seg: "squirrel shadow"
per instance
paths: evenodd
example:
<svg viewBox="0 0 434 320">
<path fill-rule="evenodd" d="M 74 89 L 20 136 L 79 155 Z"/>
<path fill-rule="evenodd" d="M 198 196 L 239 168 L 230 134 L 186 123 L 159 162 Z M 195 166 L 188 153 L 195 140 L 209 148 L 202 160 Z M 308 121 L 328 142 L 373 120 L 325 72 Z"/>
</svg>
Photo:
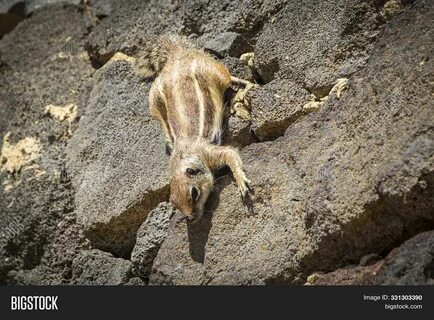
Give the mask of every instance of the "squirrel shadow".
<svg viewBox="0 0 434 320">
<path fill-rule="evenodd" d="M 187 220 L 187 224 L 189 247 L 189 251 L 193 261 L 203 264 L 205 257 L 205 248 L 212 225 L 212 220 L 214 212 L 218 206 L 220 201 L 220 194 L 224 189 L 224 188 L 230 184 L 232 180 L 229 168 L 224 167 L 216 172 L 216 182 L 214 190 L 207 200 L 202 218 L 198 221 L 192 223 Z"/>
<path fill-rule="evenodd" d="M 191 222 L 187 221 L 187 226 L 190 257 L 196 262 L 203 264 L 205 259 L 205 248 L 209 235 L 211 229 L 214 212 L 219 205 L 221 192 L 229 185 L 232 183 L 233 179 L 232 173 L 228 167 L 223 167 L 216 172 L 215 177 L 215 188 L 214 190 L 208 199 L 202 218 L 196 222 Z M 243 202 L 246 207 L 249 215 L 254 215 L 253 206 L 253 202 L 249 194 Z"/>
</svg>

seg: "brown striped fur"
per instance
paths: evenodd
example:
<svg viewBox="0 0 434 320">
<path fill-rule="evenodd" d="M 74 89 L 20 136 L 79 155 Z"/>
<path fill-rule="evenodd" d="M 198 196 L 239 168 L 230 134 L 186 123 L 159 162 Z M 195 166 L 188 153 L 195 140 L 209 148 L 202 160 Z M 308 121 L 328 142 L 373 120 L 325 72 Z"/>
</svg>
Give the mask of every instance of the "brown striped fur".
<svg viewBox="0 0 434 320">
<path fill-rule="evenodd" d="M 213 172 L 216 168 L 226 165 L 230 167 L 243 198 L 248 194 L 248 180 L 243 172 L 241 159 L 238 153 L 234 148 L 217 145 L 221 140 L 224 111 L 224 93 L 231 85 L 234 80 L 243 84 L 242 80 L 232 77 L 226 67 L 201 50 L 195 48 L 184 39 L 177 37 L 161 37 L 138 59 L 140 68 L 145 75 L 155 77 L 149 96 L 149 106 L 151 115 L 160 121 L 166 137 L 166 142 L 172 150 L 170 161 L 171 183 L 171 194 L 170 199 L 173 205 L 191 219 L 196 220 L 200 218 L 203 212 L 206 200 L 212 190 L 214 181 Z"/>
</svg>

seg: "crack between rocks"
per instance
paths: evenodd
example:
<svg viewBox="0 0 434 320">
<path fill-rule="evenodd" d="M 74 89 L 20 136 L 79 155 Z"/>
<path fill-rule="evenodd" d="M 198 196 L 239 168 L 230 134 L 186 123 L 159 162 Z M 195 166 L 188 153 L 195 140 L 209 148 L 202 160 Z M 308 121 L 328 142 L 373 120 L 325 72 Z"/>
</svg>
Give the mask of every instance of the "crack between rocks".
<svg viewBox="0 0 434 320">
<path fill-rule="evenodd" d="M 337 232 L 328 234 L 325 238 L 321 240 L 310 255 L 305 257 L 300 263 L 297 269 L 291 268 L 286 269 L 275 276 L 264 279 L 264 283 L 275 285 L 304 284 L 310 275 L 317 273 L 323 274 L 332 272 L 352 266 L 361 266 L 360 259 L 369 254 L 376 254 L 383 259 L 394 249 L 400 247 L 408 240 L 420 233 L 434 229 L 434 222 L 422 216 L 418 216 L 411 218 L 399 211 L 406 203 L 399 203 L 392 205 L 386 198 L 386 197 L 377 191 L 378 199 L 364 206 L 364 212 L 360 214 L 357 219 L 345 224 L 341 224 L 341 229 Z M 391 230 L 387 233 L 383 234 L 381 230 L 377 230 L 375 236 L 370 239 L 360 247 L 353 247 L 365 229 L 371 230 L 376 229 L 365 226 L 369 224 L 375 226 L 379 226 L 392 223 L 397 224 L 396 233 Z M 347 251 L 352 253 L 354 257 L 345 257 L 344 252 L 334 260 L 330 260 L 326 253 L 331 252 L 336 248 L 347 249 Z M 311 230 L 314 223 L 318 221 L 314 216 L 307 228 Z M 434 176 L 434 172 L 432 171 L 420 175 L 420 177 Z M 419 186 L 416 183 L 407 193 L 409 194 Z M 361 230 L 357 233 L 351 232 L 345 232 L 348 230 Z M 341 238 L 343 234 L 351 234 L 345 239 Z M 357 225 L 365 225 L 362 231 Z M 317 261 L 322 261 L 322 267 L 319 267 Z M 384 244 L 385 240 L 389 242 Z"/>
<path fill-rule="evenodd" d="M 145 220 L 150 211 L 155 208 L 160 203 L 169 200 L 170 185 L 168 184 L 160 188 L 146 193 L 139 201 L 128 208 L 120 215 L 111 219 L 108 223 L 99 223 L 84 235 L 91 241 L 93 248 L 111 253 L 113 256 L 130 260 L 132 251 L 135 245 L 137 232 L 139 228 Z M 109 241 L 107 239 L 107 235 L 113 236 L 113 234 L 118 234 Z"/>
<path fill-rule="evenodd" d="M 255 130 L 251 128 L 252 124 L 251 122 L 248 127 L 249 133 L 252 137 L 251 142 L 243 144 L 239 147 L 240 151 L 247 147 L 254 144 L 276 141 L 279 138 L 284 136 L 286 131 L 291 125 L 307 116 L 312 113 L 318 112 L 321 109 L 309 112 L 302 110 L 282 120 L 272 121 L 267 121 L 265 122 Z M 260 132 L 263 131 L 271 131 L 265 134 L 265 138 L 260 139 L 256 132 Z"/>
</svg>

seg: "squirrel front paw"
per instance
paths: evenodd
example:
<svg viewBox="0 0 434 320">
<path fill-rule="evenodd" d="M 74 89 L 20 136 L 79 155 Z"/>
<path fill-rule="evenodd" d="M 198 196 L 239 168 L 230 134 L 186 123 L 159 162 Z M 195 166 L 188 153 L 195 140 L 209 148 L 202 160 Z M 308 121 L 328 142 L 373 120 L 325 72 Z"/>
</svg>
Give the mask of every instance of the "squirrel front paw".
<svg viewBox="0 0 434 320">
<path fill-rule="evenodd" d="M 240 184 L 239 183 L 238 188 L 241 194 L 242 201 L 247 210 L 247 214 L 249 215 L 253 215 L 254 213 L 253 202 L 251 196 L 252 195 L 254 194 L 254 190 L 251 186 L 251 182 L 248 178 L 244 178 Z"/>
<path fill-rule="evenodd" d="M 241 194 L 241 196 L 243 200 L 244 201 L 252 191 L 251 185 L 251 181 L 245 177 L 244 177 L 242 181 L 239 183 L 238 188 Z"/>
</svg>

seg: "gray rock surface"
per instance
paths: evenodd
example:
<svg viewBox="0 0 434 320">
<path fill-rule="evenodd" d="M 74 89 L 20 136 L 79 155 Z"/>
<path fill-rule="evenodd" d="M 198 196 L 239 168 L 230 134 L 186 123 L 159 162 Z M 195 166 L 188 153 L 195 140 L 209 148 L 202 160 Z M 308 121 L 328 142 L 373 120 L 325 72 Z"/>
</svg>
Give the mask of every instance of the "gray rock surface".
<svg viewBox="0 0 434 320">
<path fill-rule="evenodd" d="M 25 0 L 25 13 L 28 15 L 33 14 L 35 11 L 43 9 L 44 7 L 56 4 L 68 4 L 79 5 L 81 2 L 81 0 Z"/>
<path fill-rule="evenodd" d="M 119 258 L 115 258 L 111 254 L 93 249 L 95 250 L 83 251 L 74 259 L 72 266 L 72 284 L 83 285 L 119 285 L 127 283 L 131 276 L 131 269 L 132 265 L 130 261 Z"/>
<path fill-rule="evenodd" d="M 277 79 L 259 88 L 249 92 L 251 103 L 252 113 L 251 111 L 252 123 L 251 129 L 260 141 L 264 141 L 273 140 L 280 136 L 282 136 L 291 123 L 294 122 L 305 113 L 303 106 L 309 101 L 309 92 L 298 85 L 288 80 Z"/>
<path fill-rule="evenodd" d="M 135 277 L 131 278 L 126 284 L 125 282 L 125 285 L 134 286 L 142 286 L 146 284 L 140 277 Z"/>
<path fill-rule="evenodd" d="M 417 235 L 391 251 L 385 258 L 371 265 L 365 266 L 352 266 L 329 273 L 325 274 L 315 274 L 308 278 L 309 284 L 318 285 L 434 285 L 434 231 L 429 231 Z"/>
<path fill-rule="evenodd" d="M 255 76 L 252 72 L 252 71 L 249 67 L 242 63 L 241 63 L 239 58 L 231 57 L 228 56 L 221 60 L 221 61 L 228 69 L 231 73 L 233 75 L 242 79 L 249 80 L 247 81 L 255 82 Z"/>
<path fill-rule="evenodd" d="M 18 223 L 20 227 L 17 234 L 0 245 L 0 282 L 49 284 L 67 282 L 70 277 L 70 268 L 72 260 L 79 251 L 87 246 L 74 212 L 74 194 L 65 165 L 65 146 L 77 124 L 78 119 L 85 106 L 85 99 L 94 71 L 84 49 L 84 41 L 89 23 L 87 16 L 77 7 L 50 6 L 26 19 L 0 40 L 0 128 L 1 146 L 5 134 L 10 131 L 10 143 L 14 145 L 25 138 L 34 138 L 40 148 L 39 156 L 32 164 L 24 165 L 19 172 L 12 174 L 0 170 L 0 236 L 10 224 Z M 76 105 L 78 114 L 73 121 L 59 121 L 46 115 L 45 107 L 49 105 L 63 106 L 71 103 Z M 65 52 L 65 45 L 69 36 L 75 44 L 75 52 L 70 55 Z M 29 274 L 32 273 L 31 279 L 21 281 L 13 275 Z"/>
<path fill-rule="evenodd" d="M 150 86 L 142 84 L 132 71 L 130 61 L 111 61 L 98 71 L 95 77 L 95 85 L 90 94 L 86 113 L 68 146 L 68 165 L 76 191 L 76 209 L 78 220 L 83 226 L 86 235 L 95 247 L 123 256 L 128 256 L 133 248 L 137 230 L 145 219 L 147 214 L 154 206 L 168 198 L 168 159 L 165 153 L 164 138 L 158 123 L 150 119 L 147 96 Z"/>
<path fill-rule="evenodd" d="M 243 150 L 243 157 L 248 176 L 252 179 L 255 190 L 255 216 L 248 216 L 236 187 L 228 177 L 220 180 L 216 190 L 222 190 L 212 201 L 202 219 L 192 226 L 174 217 L 171 222 L 169 233 L 154 262 L 149 282 L 151 284 L 261 284 L 269 276 L 279 272 L 285 264 L 289 266 L 294 254 L 300 249 L 298 244 L 302 241 L 304 225 L 298 217 L 290 214 L 297 203 L 289 200 L 296 198 L 301 186 L 297 181 L 296 173 L 287 166 L 278 156 L 279 152 L 268 143 L 251 145 Z M 285 181 L 294 181 L 291 185 Z M 273 172 L 280 172 L 276 176 Z"/>
<path fill-rule="evenodd" d="M 236 1 L 111 1 L 94 0 L 78 5 L 61 3 L 45 5 L 34 11 L 0 39 L 0 131 L 2 150 L 0 176 L 0 284 L 124 284 L 128 285 L 163 284 L 308 284 L 333 271 L 342 272 L 341 283 L 379 283 L 398 283 L 431 283 L 431 234 L 421 232 L 434 229 L 434 145 L 432 97 L 434 27 L 434 4 L 427 0 L 406 1 L 310 0 L 301 2 L 281 0 Z M 169 180 L 163 135 L 158 123 L 150 119 L 147 104 L 149 84 L 132 72 L 132 56 L 156 35 L 173 32 L 186 35 L 202 46 L 212 38 L 214 50 L 233 75 L 258 83 L 260 87 L 249 92 L 251 118 L 228 117 L 225 143 L 239 147 L 255 192 L 251 199 L 254 213 L 246 211 L 228 170 L 221 170 L 203 220 L 191 226 L 176 213 L 170 220 L 171 210 L 168 206 Z M 250 51 L 256 54 L 248 67 L 240 61 L 239 54 Z M 345 90 L 332 89 L 336 82 L 348 84 Z M 387 257 L 376 262 L 369 257 Z"/>
<path fill-rule="evenodd" d="M 161 203 L 149 213 L 144 223 L 142 224 L 137 232 L 137 237 L 134 249 L 132 250 L 131 260 L 134 266 L 134 273 L 145 279 L 148 277 L 154 260 L 162 244 L 167 237 L 170 220 L 175 211 L 169 203 Z"/>
<path fill-rule="evenodd" d="M 378 273 L 376 283 L 384 285 L 434 285 L 434 232 L 431 231 L 420 234 L 407 241 L 401 246 L 395 249 L 385 258 L 383 266 Z"/>
<path fill-rule="evenodd" d="M 14 0 L 2 0 L 0 3 L 0 38 L 14 29 L 16 25 L 24 19 L 25 15 L 24 13 L 25 5 L 24 1 Z"/>
<path fill-rule="evenodd" d="M 204 49 L 220 57 L 226 56 L 239 57 L 244 53 L 251 52 L 253 48 L 251 44 L 242 36 L 234 32 L 225 32 L 219 34 L 212 38 L 207 40 L 204 45 Z"/>
<path fill-rule="evenodd" d="M 160 1 L 154 0 L 149 1 L 133 0 L 127 5 L 115 1 L 112 6 L 112 14 L 95 28 L 89 36 L 87 45 L 92 59 L 97 65 L 105 63 L 115 52 L 121 51 L 127 53 L 135 52 L 139 46 L 151 40 L 153 36 L 166 32 L 178 33 L 195 38 L 204 35 L 210 35 L 205 38 L 212 38 L 224 32 L 235 32 L 241 35 L 248 41 L 254 43 L 258 33 L 270 18 L 283 7 L 287 0 L 261 0 L 257 1 L 245 0 L 236 2 L 228 0 L 207 2 L 197 1 L 174 2 L 169 0 Z"/>
<path fill-rule="evenodd" d="M 157 255 L 150 278 L 150 284 L 246 284 L 301 283 L 313 271 L 328 270 L 357 261 L 365 254 L 390 250 L 399 240 L 433 227 L 433 134 L 432 125 L 434 114 L 429 102 L 430 94 L 429 80 L 433 74 L 432 62 L 425 59 L 432 54 L 433 46 L 424 46 L 434 35 L 428 23 L 434 13 L 431 4 L 423 2 L 392 19 L 377 42 L 368 64 L 350 79 L 349 88 L 341 97 L 331 96 L 319 111 L 301 118 L 288 128 L 284 136 L 271 143 L 254 144 L 244 148 L 242 153 L 248 176 L 252 179 L 256 194 L 253 199 L 256 215 L 247 218 L 234 185 L 224 187 L 216 201 L 225 204 L 218 206 L 205 218 L 200 226 L 189 227 L 182 223 L 172 222 L 168 237 Z M 414 19 L 421 14 L 423 19 Z"/>
<path fill-rule="evenodd" d="M 273 20 L 264 25 L 263 31 L 259 36 L 255 49 L 258 70 L 264 81 L 268 82 L 277 77 L 289 79 L 303 85 L 316 95 L 322 95 L 327 93 L 335 79 L 352 74 L 364 65 L 369 56 L 368 52 L 377 33 L 377 29 L 381 20 L 375 2 L 359 0 L 353 0 L 349 2 L 344 0 L 330 0 L 322 1 L 310 0 L 301 2 L 297 1 L 291 1 L 277 14 Z"/>
</svg>

